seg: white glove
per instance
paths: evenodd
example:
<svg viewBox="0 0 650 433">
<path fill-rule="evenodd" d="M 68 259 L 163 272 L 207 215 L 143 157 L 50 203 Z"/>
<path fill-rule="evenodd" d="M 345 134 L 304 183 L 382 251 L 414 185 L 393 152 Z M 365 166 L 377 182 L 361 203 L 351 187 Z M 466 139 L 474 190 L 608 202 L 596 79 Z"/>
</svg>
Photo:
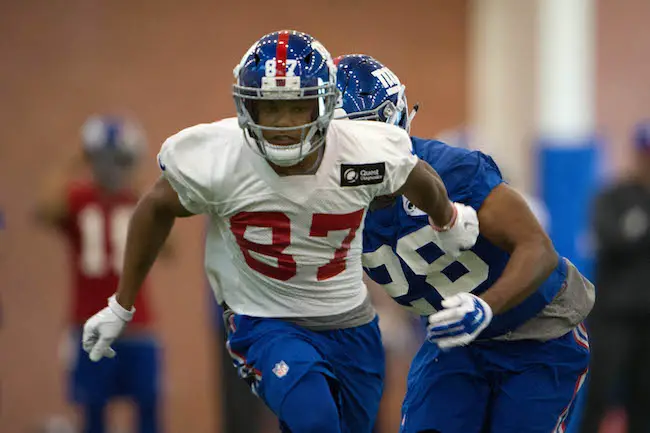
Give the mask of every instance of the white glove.
<svg viewBox="0 0 650 433">
<path fill-rule="evenodd" d="M 121 333 L 127 324 L 132 318 L 135 311 L 134 307 L 129 311 L 122 307 L 116 300 L 115 294 L 108 299 L 108 306 L 97 313 L 87 320 L 83 328 L 82 344 L 83 348 L 89 355 L 90 360 L 95 362 L 99 361 L 102 357 L 112 358 L 117 354 L 110 346 L 113 342 Z"/>
<path fill-rule="evenodd" d="M 489 305 L 482 299 L 470 293 L 461 293 L 443 300 L 441 304 L 444 309 L 428 316 L 427 340 L 438 345 L 441 349 L 469 344 L 488 326 L 492 319 L 493 313 Z"/>
<path fill-rule="evenodd" d="M 479 232 L 479 225 L 477 213 L 472 207 L 459 203 L 452 203 L 454 211 L 451 221 L 445 227 L 437 227 L 429 217 L 429 222 L 437 233 L 439 247 L 454 257 L 458 257 L 464 250 L 468 250 L 476 243 Z"/>
</svg>

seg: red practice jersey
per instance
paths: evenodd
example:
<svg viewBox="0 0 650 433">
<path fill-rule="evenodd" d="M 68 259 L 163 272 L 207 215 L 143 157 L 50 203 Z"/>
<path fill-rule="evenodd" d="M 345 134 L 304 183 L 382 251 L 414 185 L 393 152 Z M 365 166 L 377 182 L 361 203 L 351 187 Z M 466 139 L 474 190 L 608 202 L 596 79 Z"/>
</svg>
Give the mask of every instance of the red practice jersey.
<svg viewBox="0 0 650 433">
<path fill-rule="evenodd" d="M 70 267 L 73 288 L 72 317 L 73 324 L 82 325 L 89 318 L 107 305 L 107 299 L 116 291 L 122 268 L 126 242 L 128 223 L 137 202 L 137 196 L 128 190 L 109 195 L 90 183 L 73 183 L 68 187 L 67 194 L 68 216 L 61 226 L 69 246 L 70 256 Z M 147 325 L 150 320 L 149 310 L 144 295 L 146 287 L 142 287 L 135 304 L 136 310 L 132 324 Z"/>
</svg>

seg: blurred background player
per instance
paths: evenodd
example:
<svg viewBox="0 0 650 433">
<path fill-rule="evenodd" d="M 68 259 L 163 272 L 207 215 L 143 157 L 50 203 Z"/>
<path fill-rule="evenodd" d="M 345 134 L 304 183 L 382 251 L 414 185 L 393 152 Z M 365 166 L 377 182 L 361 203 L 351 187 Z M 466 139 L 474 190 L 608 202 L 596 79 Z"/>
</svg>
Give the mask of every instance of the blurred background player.
<svg viewBox="0 0 650 433">
<path fill-rule="evenodd" d="M 650 241 L 650 121 L 644 121 L 637 126 L 634 138 L 636 167 L 628 178 L 605 189 L 596 198 L 593 215 L 593 224 L 597 254 L 595 270 L 599 301 L 589 319 L 593 356 L 582 428 L 583 433 L 595 433 L 614 400 L 620 401 L 627 412 L 628 431 L 632 433 L 650 431 L 650 368 Z"/>
<path fill-rule="evenodd" d="M 577 392 L 585 380 L 589 356 L 587 335 L 582 323 L 594 304 L 594 287 L 570 262 L 556 253 L 553 245 L 521 196 L 505 183 L 495 162 L 483 153 L 449 146 L 441 142 L 412 137 L 413 152 L 440 173 L 451 200 L 470 205 L 479 213 L 480 235 L 477 244 L 457 258 L 445 254 L 437 245 L 437 233 L 430 227 L 426 215 L 402 196 L 379 203 L 366 216 L 364 234 L 364 267 L 368 275 L 377 282 L 399 303 L 428 318 L 427 339 L 412 362 L 402 411 L 401 433 L 459 433 L 487 431 L 494 433 L 542 433 L 564 430 Z M 375 120 L 395 125 L 409 131 L 414 113 L 409 114 L 404 87 L 392 71 L 369 56 L 351 55 L 337 58 L 339 88 L 343 94 L 340 114 L 359 120 Z"/>
<path fill-rule="evenodd" d="M 72 284 L 71 332 L 75 350 L 70 373 L 70 397 L 80 406 L 83 413 L 83 433 L 102 433 L 106 431 L 107 404 L 117 397 L 131 397 L 137 409 L 138 433 L 159 433 L 159 348 L 151 328 L 151 315 L 146 297 L 146 289 L 140 292 L 138 315 L 117 345 L 121 357 L 92 363 L 81 348 L 81 328 L 86 320 L 105 305 L 108 298 L 114 293 L 122 267 L 128 223 L 138 199 L 138 192 L 135 186 L 136 170 L 146 147 L 143 131 L 135 122 L 122 118 L 106 116 L 91 116 L 81 128 L 82 150 L 75 153 L 44 180 L 41 194 L 36 210 L 38 220 L 43 224 L 56 230 L 63 236 L 69 253 Z"/>
</svg>

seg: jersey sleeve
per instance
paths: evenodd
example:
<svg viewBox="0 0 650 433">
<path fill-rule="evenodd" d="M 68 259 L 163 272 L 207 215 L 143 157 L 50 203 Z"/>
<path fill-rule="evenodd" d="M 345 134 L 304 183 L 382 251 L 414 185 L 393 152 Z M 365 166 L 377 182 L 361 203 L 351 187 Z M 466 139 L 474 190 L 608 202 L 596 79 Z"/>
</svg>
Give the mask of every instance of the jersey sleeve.
<svg viewBox="0 0 650 433">
<path fill-rule="evenodd" d="M 450 199 L 455 202 L 460 202 L 471 206 L 478 211 L 484 201 L 493 189 L 504 181 L 497 165 L 493 159 L 487 155 L 479 151 L 474 151 L 468 153 L 452 162 L 441 172 L 439 172 L 447 189 Z M 434 161 L 427 161 L 431 163 Z"/>
<path fill-rule="evenodd" d="M 395 133 L 390 134 L 386 134 L 386 140 L 382 140 L 381 155 L 385 163 L 385 177 L 376 195 L 380 196 L 393 194 L 403 186 L 412 170 L 420 159 L 412 153 L 412 148 L 411 141 L 407 133 L 403 130 L 391 127 Z"/>
<path fill-rule="evenodd" d="M 210 168 L 212 159 L 208 153 L 208 148 L 205 135 L 199 127 L 193 127 L 182 131 L 170 137 L 164 142 L 158 155 L 158 164 L 162 174 L 176 192 L 182 205 L 190 212 L 197 214 L 207 213 L 210 205 L 213 201 L 212 173 Z"/>
</svg>

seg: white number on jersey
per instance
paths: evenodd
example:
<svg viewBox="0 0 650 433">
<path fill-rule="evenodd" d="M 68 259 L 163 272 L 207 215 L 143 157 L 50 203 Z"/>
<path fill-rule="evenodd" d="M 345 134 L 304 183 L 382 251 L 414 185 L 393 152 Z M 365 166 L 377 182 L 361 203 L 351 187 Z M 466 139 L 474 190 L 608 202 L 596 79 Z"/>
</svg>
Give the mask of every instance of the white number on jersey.
<svg viewBox="0 0 650 433">
<path fill-rule="evenodd" d="M 390 296 L 395 298 L 407 294 L 409 289 L 407 279 L 400 264 L 399 257 L 416 274 L 426 276 L 426 282 L 438 291 L 444 299 L 459 293 L 470 292 L 487 280 L 489 267 L 481 258 L 471 251 L 465 251 L 457 259 L 448 254 L 444 254 L 431 263 L 427 262 L 416 250 L 430 243 L 436 243 L 436 234 L 432 227 L 427 225 L 399 239 L 396 248 L 397 256 L 389 245 L 383 245 L 376 250 L 363 255 L 363 265 L 367 268 L 385 267 L 391 279 L 390 283 L 382 286 Z M 442 271 L 455 261 L 459 261 L 467 270 L 467 273 L 454 281 L 450 280 Z M 436 310 L 423 298 L 412 302 L 413 309 L 418 313 L 424 315 L 432 313 Z"/>
<path fill-rule="evenodd" d="M 81 210 L 78 217 L 81 240 L 81 248 L 80 267 L 84 275 L 88 277 L 102 277 L 109 271 L 113 271 L 120 275 L 121 272 L 125 249 L 128 225 L 134 208 L 130 206 L 123 206 L 113 209 L 108 216 L 107 222 L 104 213 L 98 205 L 88 205 Z M 110 258 L 106 248 L 107 242 L 110 247 Z M 108 233 L 106 228 L 108 223 Z"/>
</svg>

